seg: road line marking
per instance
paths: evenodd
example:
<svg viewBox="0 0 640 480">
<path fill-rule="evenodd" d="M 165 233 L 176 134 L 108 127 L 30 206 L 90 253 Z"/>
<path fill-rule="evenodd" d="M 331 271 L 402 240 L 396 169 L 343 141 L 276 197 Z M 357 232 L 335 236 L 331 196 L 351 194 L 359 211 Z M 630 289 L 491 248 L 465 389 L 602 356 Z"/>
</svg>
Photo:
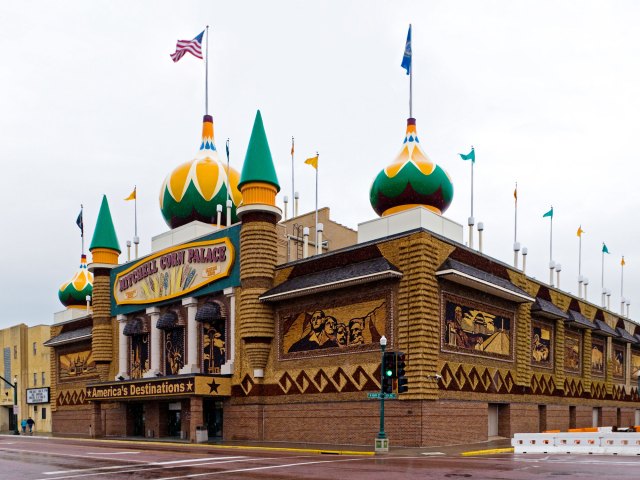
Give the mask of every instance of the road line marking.
<svg viewBox="0 0 640 480">
<path fill-rule="evenodd" d="M 445 455 L 445 453 L 441 452 L 422 452 L 421 455 L 428 456 L 434 456 Z"/>
<path fill-rule="evenodd" d="M 219 457 L 197 458 L 182 460 L 159 462 L 151 462 L 145 461 L 136 466 L 144 467 L 151 466 L 158 466 L 176 464 L 182 464 L 190 462 L 194 463 L 198 462 L 214 460 L 223 460 L 244 458 L 246 457 Z M 64 470 L 48 472 L 42 472 L 46 475 L 52 475 L 65 474 L 79 472 L 87 472 L 131 467 L 128 465 L 118 465 L 116 466 L 95 467 L 80 469 Z"/>
<path fill-rule="evenodd" d="M 142 452 L 138 451 L 123 451 L 121 452 L 87 452 L 87 455 L 128 455 L 139 454 Z"/>
<path fill-rule="evenodd" d="M 239 457 L 236 459 L 230 460 L 226 460 L 218 462 L 197 463 L 190 465 L 180 465 L 158 466 L 145 469 L 146 465 L 131 466 L 136 469 L 128 470 L 122 470 L 115 472 L 110 471 L 89 473 L 59 477 L 55 477 L 55 480 L 59 480 L 83 477 L 103 475 L 109 475 L 114 473 L 121 474 L 130 473 L 147 472 L 153 470 L 163 470 L 174 469 L 184 467 L 197 467 L 205 465 L 214 465 L 226 463 L 267 460 L 277 460 L 277 458 L 263 457 L 257 457 L 253 458 L 249 457 Z M 46 477 L 38 480 L 50 480 L 50 477 Z M 113 468 L 127 468 L 127 466 L 121 466 Z"/>
<path fill-rule="evenodd" d="M 341 459 L 322 461 L 305 462 L 289 464 L 264 466 L 241 469 L 202 473 L 173 477 L 166 477 L 157 480 L 174 480 L 204 476 L 209 476 L 244 472 L 264 470 L 293 467 L 317 464 L 357 461 L 366 460 L 362 458 L 353 458 L 351 459 Z"/>
</svg>

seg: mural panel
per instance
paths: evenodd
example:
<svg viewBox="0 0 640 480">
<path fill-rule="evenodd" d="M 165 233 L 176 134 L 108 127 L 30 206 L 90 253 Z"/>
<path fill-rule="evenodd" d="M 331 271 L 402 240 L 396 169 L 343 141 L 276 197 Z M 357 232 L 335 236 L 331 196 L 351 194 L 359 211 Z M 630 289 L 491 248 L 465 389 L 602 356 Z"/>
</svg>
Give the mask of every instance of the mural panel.
<svg viewBox="0 0 640 480">
<path fill-rule="evenodd" d="M 220 319 L 213 322 L 203 322 L 202 325 L 203 352 L 202 350 L 203 367 L 202 372 L 208 374 L 219 374 L 221 366 L 226 360 L 226 350 L 225 319 Z"/>
<path fill-rule="evenodd" d="M 165 346 L 164 350 L 165 356 L 165 371 L 166 375 L 177 375 L 179 371 L 184 365 L 184 328 L 175 328 L 170 330 L 165 330 Z"/>
<path fill-rule="evenodd" d="M 593 338 L 592 341 L 592 349 L 591 364 L 592 373 L 596 375 L 605 375 L 606 361 L 605 352 L 606 354 L 605 344 L 604 340 Z"/>
<path fill-rule="evenodd" d="M 532 322 L 531 343 L 531 363 L 535 366 L 550 368 L 553 366 L 553 360 L 552 356 L 553 346 L 553 328 L 551 325 L 541 322 Z"/>
<path fill-rule="evenodd" d="M 149 361 L 149 334 L 143 334 L 139 335 L 133 335 L 131 338 L 130 361 L 129 360 L 130 369 L 129 374 L 131 379 L 137 379 L 142 378 L 144 373 L 150 368 Z"/>
<path fill-rule="evenodd" d="M 625 348 L 624 346 L 613 344 L 613 376 L 620 379 L 625 379 Z"/>
<path fill-rule="evenodd" d="M 389 317 L 389 300 L 378 296 L 374 299 L 348 305 L 326 306 L 318 305 L 319 308 L 289 311 L 280 313 L 281 337 L 281 354 L 285 357 L 305 352 L 326 353 L 338 353 L 351 350 L 379 348 L 380 337 L 385 333 L 386 322 Z"/>
<path fill-rule="evenodd" d="M 637 378 L 640 373 L 640 352 L 637 352 L 632 350 L 631 359 L 631 377 L 632 383 L 636 381 Z"/>
<path fill-rule="evenodd" d="M 565 345 L 564 366 L 565 370 L 575 373 L 581 373 L 581 362 L 582 354 L 581 337 L 579 334 L 568 331 L 565 331 L 565 338 L 564 347 Z"/>
<path fill-rule="evenodd" d="M 70 353 L 60 354 L 58 359 L 59 373 L 59 379 L 63 381 L 96 374 L 97 372 L 95 363 L 92 357 L 92 353 L 90 349 Z"/>
<path fill-rule="evenodd" d="M 496 309 L 487 305 L 477 303 L 470 300 L 448 294 L 443 294 L 443 308 L 441 350 L 459 353 L 466 353 L 501 358 L 512 359 L 513 355 L 512 336 L 513 313 Z"/>
</svg>

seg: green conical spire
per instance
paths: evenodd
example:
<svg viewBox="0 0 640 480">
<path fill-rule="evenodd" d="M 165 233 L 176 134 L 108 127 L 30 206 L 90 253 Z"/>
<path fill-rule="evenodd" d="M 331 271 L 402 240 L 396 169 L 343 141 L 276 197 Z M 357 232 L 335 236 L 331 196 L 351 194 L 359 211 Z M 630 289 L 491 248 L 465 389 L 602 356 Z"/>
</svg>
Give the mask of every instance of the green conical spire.
<svg viewBox="0 0 640 480">
<path fill-rule="evenodd" d="M 238 188 L 241 189 L 244 184 L 251 182 L 264 182 L 275 186 L 279 193 L 280 188 L 274 166 L 266 135 L 264 128 L 261 114 L 258 109 L 256 116 L 246 156 L 245 158 Z"/>
<path fill-rule="evenodd" d="M 90 247 L 90 251 L 96 248 L 104 248 L 114 250 L 119 253 L 121 252 L 118 240 L 116 234 L 111 215 L 106 195 L 104 195 L 98 216 L 94 233 Z"/>
</svg>

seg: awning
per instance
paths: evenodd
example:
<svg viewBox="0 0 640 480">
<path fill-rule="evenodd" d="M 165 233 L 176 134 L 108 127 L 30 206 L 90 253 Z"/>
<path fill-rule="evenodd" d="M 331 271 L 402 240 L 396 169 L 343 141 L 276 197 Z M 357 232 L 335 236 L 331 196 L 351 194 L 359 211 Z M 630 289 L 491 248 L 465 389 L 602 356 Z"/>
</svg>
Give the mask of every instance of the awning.
<svg viewBox="0 0 640 480">
<path fill-rule="evenodd" d="M 44 342 L 44 346 L 52 347 L 56 346 L 75 342 L 92 338 L 92 328 L 93 327 L 89 326 L 81 328 L 64 332 Z"/>
<path fill-rule="evenodd" d="M 220 304 L 208 302 L 198 308 L 195 319 L 198 322 L 205 322 L 209 323 L 218 320 L 223 319 L 221 312 Z"/>
<path fill-rule="evenodd" d="M 625 329 L 617 326 L 616 331 L 623 341 L 625 341 L 629 343 L 635 344 L 639 343 L 638 339 L 633 335 L 632 335 Z"/>
<path fill-rule="evenodd" d="M 174 329 L 178 327 L 178 317 L 176 313 L 172 311 L 168 311 L 161 315 L 156 324 L 156 328 L 163 330 L 169 330 Z"/>
<path fill-rule="evenodd" d="M 276 301 L 303 296 L 324 291 L 333 290 L 350 286 L 384 279 L 401 277 L 402 273 L 394 266 L 382 257 L 369 260 L 295 277 L 288 280 L 266 292 L 259 299 L 263 301 Z"/>
<path fill-rule="evenodd" d="M 613 337 L 617 337 L 619 336 L 617 332 L 605 322 L 601 320 L 595 319 L 594 321 L 596 328 L 597 333 L 607 336 Z"/>
<path fill-rule="evenodd" d="M 128 321 L 124 328 L 123 335 L 128 336 L 139 335 L 144 333 L 144 326 L 143 319 L 137 317 Z"/>
<path fill-rule="evenodd" d="M 539 316 L 540 316 L 552 319 L 562 319 L 567 320 L 569 317 L 569 315 L 556 306 L 552 302 L 537 297 L 534 303 L 531 308 L 531 312 Z"/>
<path fill-rule="evenodd" d="M 473 267 L 452 259 L 447 259 L 436 273 L 437 276 L 459 284 L 467 286 L 476 290 L 482 291 L 498 297 L 518 303 L 533 302 L 535 299 L 509 281 Z"/>
<path fill-rule="evenodd" d="M 573 326 L 584 329 L 596 329 L 595 325 L 580 313 L 573 310 L 569 310 L 568 314 L 570 318 L 566 321 Z"/>
</svg>

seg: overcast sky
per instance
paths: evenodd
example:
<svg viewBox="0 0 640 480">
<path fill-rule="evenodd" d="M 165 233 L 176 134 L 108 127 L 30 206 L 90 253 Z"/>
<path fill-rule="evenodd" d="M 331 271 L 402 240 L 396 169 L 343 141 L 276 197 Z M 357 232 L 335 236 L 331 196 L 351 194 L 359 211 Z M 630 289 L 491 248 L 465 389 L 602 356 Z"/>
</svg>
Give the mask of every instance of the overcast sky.
<svg viewBox="0 0 640 480">
<path fill-rule="evenodd" d="M 163 178 L 178 165 L 193 158 L 198 149 L 204 108 L 204 63 L 188 55 L 175 65 L 170 58 L 177 39 L 192 39 L 209 23 L 210 105 L 219 150 L 230 137 L 232 165 L 240 171 L 257 108 L 261 110 L 282 191 L 277 197 L 291 196 L 290 136 L 296 137 L 296 189 L 301 191 L 301 213 L 314 209 L 314 170 L 302 161 L 320 151 L 319 206 L 330 206 L 333 219 L 352 228 L 376 216 L 369 203 L 369 188 L 377 173 L 394 159 L 402 144 L 408 112 L 408 78 L 400 65 L 409 22 L 413 24 L 414 114 L 423 148 L 452 178 L 456 192 L 446 217 L 465 225 L 470 212 L 470 164 L 457 156 L 476 146 L 474 217 L 485 224 L 485 253 L 507 263 L 513 262 L 514 212 L 513 189 L 519 183 L 518 239 L 528 250 L 527 272 L 548 282 L 549 220 L 541 216 L 554 205 L 554 260 L 563 264 L 561 288 L 577 293 L 579 224 L 584 229 L 582 271 L 590 279 L 589 301 L 600 303 L 602 241 L 612 254 L 605 258 L 605 286 L 611 289 L 611 310 L 620 311 L 621 258 L 625 254 L 624 295 L 631 299 L 631 316 L 640 311 L 640 285 L 638 160 L 640 41 L 638 1 L 462 1 L 182 2 L 116 1 L 0 2 L 0 42 L 3 58 L 0 79 L 0 157 L 3 170 L 0 197 L 4 226 L 0 241 L 4 257 L 0 287 L 0 325 L 52 323 L 53 313 L 63 308 L 57 297 L 58 287 L 76 273 L 81 247 L 76 217 L 84 203 L 87 247 L 91 239 L 102 194 L 107 194 L 122 250 L 134 234 L 133 203 L 123 200 L 137 184 L 141 254 L 149 253 L 151 237 L 167 230 L 159 209 L 158 197 Z"/>
</svg>

